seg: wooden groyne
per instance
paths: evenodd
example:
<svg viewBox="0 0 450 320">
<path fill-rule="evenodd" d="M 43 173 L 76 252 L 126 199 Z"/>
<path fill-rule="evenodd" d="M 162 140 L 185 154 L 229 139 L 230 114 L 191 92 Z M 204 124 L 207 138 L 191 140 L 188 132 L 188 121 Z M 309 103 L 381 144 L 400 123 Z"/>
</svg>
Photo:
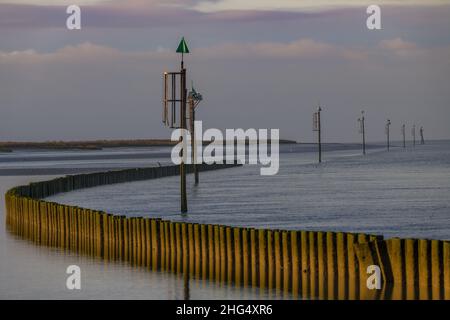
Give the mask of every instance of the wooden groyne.
<svg viewBox="0 0 450 320">
<path fill-rule="evenodd" d="M 124 170 L 74 175 L 17 187 L 10 190 L 5 194 L 7 227 L 11 232 L 38 244 L 56 247 L 101 258 L 108 261 L 118 260 L 155 270 L 163 270 L 221 283 L 262 288 L 296 297 L 318 299 L 450 299 L 450 241 L 416 239 L 384 239 L 380 236 L 350 233 L 259 229 L 218 225 L 176 222 L 160 219 L 118 216 L 99 211 L 45 201 L 46 197 L 62 192 L 116 183 L 159 178 L 179 174 L 179 166 L 162 167 Z M 367 269 L 371 265 L 379 265 L 382 275 L 382 289 L 369 291 L 366 284 L 368 278 Z M 200 165 L 200 171 L 231 167 L 228 165 Z"/>
</svg>

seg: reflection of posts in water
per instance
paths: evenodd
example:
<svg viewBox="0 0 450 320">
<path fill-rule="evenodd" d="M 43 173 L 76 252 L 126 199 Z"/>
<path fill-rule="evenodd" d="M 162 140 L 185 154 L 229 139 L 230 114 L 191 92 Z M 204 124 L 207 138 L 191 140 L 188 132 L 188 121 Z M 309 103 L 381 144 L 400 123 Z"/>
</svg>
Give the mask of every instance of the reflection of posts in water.
<svg viewBox="0 0 450 320">
<path fill-rule="evenodd" d="M 184 270 L 183 276 L 184 288 L 184 300 L 190 300 L 190 283 L 189 270 Z M 187 258 L 186 256 L 185 258 Z"/>
</svg>

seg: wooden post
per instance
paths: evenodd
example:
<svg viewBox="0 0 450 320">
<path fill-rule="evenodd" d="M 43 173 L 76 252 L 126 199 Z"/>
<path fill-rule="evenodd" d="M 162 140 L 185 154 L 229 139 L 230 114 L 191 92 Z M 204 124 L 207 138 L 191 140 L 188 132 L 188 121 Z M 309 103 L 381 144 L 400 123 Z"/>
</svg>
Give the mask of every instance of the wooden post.
<svg viewBox="0 0 450 320">
<path fill-rule="evenodd" d="M 318 295 L 319 299 L 327 299 L 327 262 L 326 257 L 327 253 L 326 242 L 326 233 L 322 232 L 317 232 L 317 247 L 318 273 Z"/>
<path fill-rule="evenodd" d="M 207 230 L 207 226 L 203 224 L 200 225 L 201 237 L 201 257 L 202 277 L 204 279 L 206 279 L 208 270 L 207 268 L 208 264 L 208 250 L 209 246 L 208 239 Z"/>
<path fill-rule="evenodd" d="M 347 284 L 348 276 L 347 271 L 348 273 L 347 262 L 347 251 L 345 234 L 341 232 L 338 232 L 336 237 L 337 241 L 337 262 L 338 284 L 338 296 L 340 300 L 347 300 Z"/>
<path fill-rule="evenodd" d="M 450 242 L 448 241 L 444 241 L 443 244 L 443 264 L 444 294 L 444 299 L 446 300 L 450 300 Z"/>
<path fill-rule="evenodd" d="M 159 251 L 158 238 L 159 240 L 158 233 L 158 229 L 157 222 L 154 218 L 151 221 L 151 226 L 152 246 L 152 268 L 153 270 L 157 270 L 159 266 Z"/>
<path fill-rule="evenodd" d="M 289 260 L 290 248 L 289 243 L 288 232 L 284 231 L 282 233 L 282 241 L 283 263 L 283 289 L 285 296 L 286 296 L 290 289 L 290 258 Z"/>
<path fill-rule="evenodd" d="M 189 266 L 189 273 L 191 276 L 194 275 L 195 269 L 195 261 L 194 242 L 194 237 L 193 226 L 190 222 L 188 225 L 187 223 L 188 241 L 188 246 Z"/>
<path fill-rule="evenodd" d="M 250 271 L 249 264 L 249 239 L 248 230 L 249 229 L 245 228 L 242 231 L 242 243 L 243 263 L 243 286 L 246 287 L 249 283 L 249 275 Z"/>
<path fill-rule="evenodd" d="M 239 227 L 235 227 L 234 229 L 233 227 L 234 235 L 234 250 L 235 256 L 234 254 L 235 270 L 235 283 L 238 287 L 241 283 L 242 275 L 242 259 L 241 238 L 241 230 Z"/>
<path fill-rule="evenodd" d="M 346 235 L 347 237 L 347 241 L 348 263 L 348 300 L 356 300 L 358 297 L 357 292 L 359 285 L 358 283 L 359 279 L 358 267 L 356 255 L 354 248 L 354 246 L 357 240 L 356 235 L 350 233 Z"/>
<path fill-rule="evenodd" d="M 416 261 L 417 253 L 417 246 L 416 248 L 417 241 L 412 239 L 405 239 L 405 265 L 406 287 L 406 300 L 414 300 L 418 298 L 417 294 L 416 296 L 418 285 L 417 280 L 418 276 L 417 271 L 417 259 Z"/>
<path fill-rule="evenodd" d="M 151 227 L 151 219 L 146 218 L 148 219 L 145 219 L 146 241 L 146 266 L 147 268 L 151 268 L 152 262 L 152 248 Z M 126 235 L 125 229 L 124 229 L 123 236 L 124 245 L 123 246 L 124 250 L 125 250 L 126 246 L 126 239 L 125 235 Z M 122 216 L 122 223 L 124 228 L 126 224 L 124 223 L 126 218 Z M 124 251 L 124 256 L 126 260 L 126 252 Z"/>
<path fill-rule="evenodd" d="M 220 281 L 221 261 L 220 256 L 221 252 L 220 247 L 220 242 L 219 227 L 218 225 L 214 225 L 214 239 L 215 263 L 214 261 L 215 269 L 215 278 L 218 283 Z"/>
<path fill-rule="evenodd" d="M 299 265 L 299 260 L 298 239 L 298 235 L 297 231 L 292 231 L 290 232 L 291 242 L 291 250 L 292 262 L 291 267 L 292 265 L 292 293 L 294 298 L 297 298 L 299 293 L 299 286 L 300 282 L 299 275 L 303 274 L 303 273 Z"/>
<path fill-rule="evenodd" d="M 181 228 L 180 223 L 177 222 L 175 225 L 175 229 L 176 249 L 176 273 L 179 274 L 181 273 L 182 269 L 181 270 L 182 264 L 181 265 L 182 255 L 182 247 Z"/>
<path fill-rule="evenodd" d="M 318 252 L 317 247 L 317 232 L 310 231 L 309 234 L 309 259 L 310 281 L 310 298 L 313 299 L 317 299 L 318 295 L 318 290 L 317 267 L 317 256 Z"/>
<path fill-rule="evenodd" d="M 257 252 L 256 233 L 254 228 L 250 229 L 250 238 L 251 258 L 251 264 L 250 268 L 251 272 L 251 283 L 252 287 L 256 287 L 258 284 L 258 277 L 257 279 L 258 269 Z"/>
<path fill-rule="evenodd" d="M 282 275 L 281 272 L 282 268 L 281 253 L 281 242 L 280 231 L 274 231 L 274 244 L 275 264 L 275 288 L 278 293 L 281 289 L 281 279 Z"/>
<path fill-rule="evenodd" d="M 225 231 L 226 233 L 226 247 L 227 267 L 227 279 L 229 284 L 231 284 L 233 280 L 233 267 L 234 269 L 233 262 L 234 257 L 233 252 L 233 241 L 231 229 L 230 227 L 226 227 Z"/>
<path fill-rule="evenodd" d="M 327 279 L 328 283 L 327 287 L 328 297 L 326 297 L 330 300 L 334 300 L 336 297 L 336 278 L 337 274 L 336 265 L 336 239 L 335 234 L 331 232 L 326 232 L 327 250 Z"/>
<path fill-rule="evenodd" d="M 439 300 L 443 298 L 441 294 L 441 284 L 444 285 L 442 280 L 442 284 L 440 280 L 442 273 L 442 268 L 440 258 L 443 252 L 442 247 L 443 242 L 436 240 L 430 240 L 431 244 L 431 284 L 432 294 L 431 299 L 435 300 Z"/>
<path fill-rule="evenodd" d="M 223 284 L 225 282 L 226 274 L 226 258 L 227 260 L 226 251 L 225 232 L 225 227 L 220 225 L 219 229 L 220 247 L 220 280 Z"/>
<path fill-rule="evenodd" d="M 310 288 L 310 280 L 309 257 L 309 245 L 308 232 L 306 231 L 302 231 L 300 232 L 301 242 L 301 265 L 302 283 L 301 281 L 302 297 L 305 298 L 309 298 Z"/>
<path fill-rule="evenodd" d="M 170 222 L 169 224 L 170 242 L 170 250 L 171 248 L 170 257 L 170 270 L 171 272 L 175 272 L 176 270 L 176 254 L 177 250 L 176 243 L 176 237 L 175 224 L 174 222 Z"/>
<path fill-rule="evenodd" d="M 193 228 L 194 236 L 195 256 L 195 276 L 200 279 L 201 269 L 201 252 L 202 254 L 201 245 L 201 240 L 200 236 L 199 225 L 194 223 Z"/>
<path fill-rule="evenodd" d="M 418 239 L 418 260 L 419 282 L 419 300 L 429 300 L 429 290 L 431 286 L 431 282 L 430 271 L 428 264 L 430 261 L 430 254 L 429 241 L 425 239 Z"/>
<path fill-rule="evenodd" d="M 258 242 L 259 252 L 259 287 L 262 289 L 266 288 L 267 275 L 266 270 L 267 259 L 266 254 L 267 247 L 266 246 L 267 241 L 266 236 L 266 230 L 262 229 L 260 229 L 258 233 L 259 243 Z"/>
<path fill-rule="evenodd" d="M 209 250 L 208 254 L 209 260 L 209 279 L 212 280 L 214 279 L 215 261 L 215 252 L 214 233 L 214 229 L 212 225 L 208 225 L 208 246 Z"/>
</svg>

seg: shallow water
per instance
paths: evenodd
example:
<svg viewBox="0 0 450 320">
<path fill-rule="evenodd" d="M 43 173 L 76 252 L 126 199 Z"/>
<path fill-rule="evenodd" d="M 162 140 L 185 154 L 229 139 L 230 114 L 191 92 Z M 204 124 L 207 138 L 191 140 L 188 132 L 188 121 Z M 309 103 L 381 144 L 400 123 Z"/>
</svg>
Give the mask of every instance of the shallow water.
<svg viewBox="0 0 450 320">
<path fill-rule="evenodd" d="M 76 191 L 52 197 L 53 201 L 106 210 L 113 213 L 164 217 L 168 219 L 262 227 L 375 232 L 389 236 L 403 236 L 450 239 L 450 142 L 436 142 L 410 149 L 395 148 L 389 153 L 375 146 L 366 157 L 362 157 L 358 148 L 338 146 L 330 147 L 331 151 L 324 154 L 325 162 L 320 165 L 315 164 L 316 156 L 311 146 L 282 146 L 280 174 L 272 177 L 259 176 L 259 166 L 248 166 L 200 174 L 200 185 L 195 188 L 189 176 L 189 215 L 181 216 L 178 212 L 178 177 L 171 177 L 154 180 L 113 185 Z M 4 204 L 2 200 L 0 226 L 0 299 L 185 299 L 261 299 L 278 297 L 291 298 L 288 294 L 277 296 L 266 290 L 237 288 L 233 286 L 192 279 L 187 282 L 182 276 L 163 272 L 150 272 L 120 263 L 110 263 L 51 248 L 37 246 L 6 232 L 4 222 Z M 132 149 L 88 152 L 39 151 L 35 152 L 24 151 L 19 154 L 0 155 L 0 194 L 4 194 L 11 187 L 39 180 L 45 180 L 55 177 L 50 175 L 27 176 L 30 171 L 41 174 L 56 172 L 60 174 L 141 166 L 151 166 L 169 161 L 158 152 Z M 82 271 L 82 291 L 69 291 L 65 287 L 67 265 L 78 264 Z M 1 161 L 3 157 L 15 157 L 14 161 Z"/>
<path fill-rule="evenodd" d="M 187 215 L 179 215 L 179 178 L 175 177 L 105 186 L 56 195 L 48 200 L 115 213 L 136 216 L 164 217 L 173 220 L 243 226 L 288 229 L 359 232 L 381 234 L 388 237 L 404 237 L 450 239 L 450 142 L 436 142 L 414 148 L 393 148 L 390 152 L 375 150 L 364 157 L 359 154 L 359 150 L 334 151 L 326 156 L 326 161 L 319 165 L 315 163 L 315 153 L 286 152 L 281 154 L 280 171 L 276 176 L 260 176 L 258 166 L 248 165 L 238 168 L 201 173 L 199 186 L 194 186 L 191 175 L 188 181 L 188 201 L 189 211 Z"/>
<path fill-rule="evenodd" d="M 137 268 L 125 263 L 115 262 L 107 262 L 54 248 L 43 247 L 17 237 L 6 231 L 4 220 L 4 205 L 3 200 L 0 209 L 1 216 L 0 225 L 0 299 L 186 299 L 261 299 L 276 298 L 275 293 L 255 288 L 242 288 L 195 278 L 187 279 L 180 275 L 156 271 L 149 272 L 143 268 Z M 23 177 L 0 177 L 0 191 L 3 195 L 10 187 L 27 183 L 31 181 L 48 180 L 55 176 Z M 65 285 L 67 277 L 66 268 L 70 265 L 78 265 L 81 269 L 81 290 L 67 290 Z M 291 295 L 283 293 L 280 297 L 284 299 L 290 299 Z"/>
</svg>

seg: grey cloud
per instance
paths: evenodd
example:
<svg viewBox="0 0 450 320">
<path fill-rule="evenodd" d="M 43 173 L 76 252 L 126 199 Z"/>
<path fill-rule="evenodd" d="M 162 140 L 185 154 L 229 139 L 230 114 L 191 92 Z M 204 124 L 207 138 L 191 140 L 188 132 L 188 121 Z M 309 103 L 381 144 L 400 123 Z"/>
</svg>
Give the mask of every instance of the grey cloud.
<svg viewBox="0 0 450 320">
<path fill-rule="evenodd" d="M 271 55 L 230 55 L 227 60 L 214 54 L 220 45 L 198 49 L 199 54 L 186 57 L 189 77 L 195 80 L 197 89 L 203 93 L 205 100 L 200 107 L 198 115 L 206 127 L 229 128 L 279 128 L 282 137 L 305 141 L 313 140 L 311 129 L 311 115 L 319 98 L 324 107 L 325 141 L 354 141 L 358 139 L 355 122 L 361 108 L 366 110 L 368 121 L 368 139 L 383 140 L 383 126 L 386 116 L 391 119 L 394 127 L 404 121 L 424 125 L 429 138 L 450 137 L 448 124 L 450 96 L 446 87 L 450 66 L 443 52 L 449 52 L 448 47 L 436 48 L 415 56 L 399 56 L 381 44 L 373 48 L 364 48 L 370 53 L 367 59 L 350 59 L 332 54 L 306 54 L 284 59 L 287 50 L 300 50 L 288 44 L 279 47 L 272 43 L 275 49 Z M 0 118 L 0 135 L 3 140 L 29 140 L 168 137 L 170 132 L 161 126 L 161 75 L 164 70 L 177 70 L 179 58 L 175 54 L 155 51 L 128 52 L 88 43 L 77 46 L 70 46 L 51 53 L 38 53 L 33 51 L 7 52 L 0 53 L 0 103 L 2 114 Z M 325 52 L 340 50 L 339 46 L 300 39 L 297 43 L 307 43 Z M 253 52 L 250 45 L 243 45 L 242 52 Z M 402 44 L 398 39 L 390 43 Z"/>
</svg>

